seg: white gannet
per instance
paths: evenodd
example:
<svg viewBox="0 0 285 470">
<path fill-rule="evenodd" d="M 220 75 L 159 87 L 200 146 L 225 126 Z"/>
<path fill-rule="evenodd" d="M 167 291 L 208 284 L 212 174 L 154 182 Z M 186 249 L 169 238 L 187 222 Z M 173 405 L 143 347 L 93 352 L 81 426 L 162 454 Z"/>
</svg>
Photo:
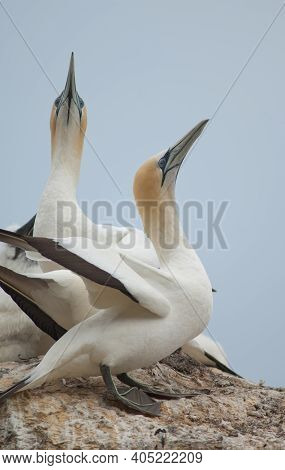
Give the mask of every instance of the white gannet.
<svg viewBox="0 0 285 470">
<path fill-rule="evenodd" d="M 160 268 L 155 268 L 129 255 L 115 245 L 107 250 L 95 248 L 91 239 L 74 238 L 71 246 L 69 238 L 56 241 L 44 238 L 17 237 L 0 229 L 0 240 L 11 242 L 17 240 L 18 246 L 29 251 L 35 251 L 65 268 L 81 277 L 89 293 L 92 304 L 101 311 L 73 327 L 66 333 L 46 312 L 42 312 L 28 295 L 22 295 L 5 276 L 5 269 L 1 268 L 1 286 L 20 303 L 31 318 L 41 317 L 42 326 L 50 333 L 53 329 L 60 338 L 47 353 L 39 365 L 20 382 L 1 394 L 1 401 L 21 389 L 30 389 L 57 378 L 72 376 L 95 376 L 101 374 L 107 387 L 117 399 L 129 407 L 150 414 L 159 414 L 159 404 L 146 395 L 144 386 L 132 387 L 122 391 L 117 388 L 112 378 L 113 373 L 123 381 L 133 381 L 125 374 L 129 371 L 148 366 L 165 357 L 202 332 L 209 320 L 212 309 L 212 288 L 206 272 L 194 249 L 190 247 L 181 228 L 175 203 L 175 182 L 181 164 L 192 145 L 201 133 L 207 122 L 203 121 L 166 152 L 162 152 L 144 163 L 135 176 L 134 193 L 146 233 L 152 241 L 160 262 Z M 47 287 L 43 282 L 42 295 Z"/>
<path fill-rule="evenodd" d="M 94 224 L 82 211 L 77 201 L 76 195 L 80 169 L 85 130 L 87 125 L 87 112 L 85 104 L 77 92 L 75 80 L 74 57 L 72 52 L 65 88 L 55 102 L 52 108 L 50 121 L 51 137 L 51 171 L 40 201 L 33 229 L 34 236 L 61 237 L 68 235 L 88 237 L 108 245 L 111 239 L 118 241 L 131 232 L 129 228 L 98 225 Z M 64 287 L 67 279 L 58 270 L 55 275 L 41 278 L 49 287 L 48 307 L 56 321 L 63 327 L 68 329 L 97 311 L 90 303 L 88 292 L 83 282 L 71 273 L 68 282 L 68 286 L 76 284 L 76 288 L 68 291 L 68 298 Z M 135 234 L 136 245 L 141 245 L 140 256 L 144 261 L 149 262 L 155 258 L 153 250 L 144 249 L 145 234 L 140 230 L 132 230 Z M 29 259 L 39 262 L 42 273 L 61 268 L 58 264 L 49 261 L 30 252 L 26 252 Z M 69 220 L 71 214 L 73 220 L 72 233 L 63 221 Z M 62 202 L 64 203 L 62 217 L 58 213 L 58 205 Z M 53 295 L 61 300 L 54 309 Z M 35 295 L 39 292 L 36 286 L 36 276 L 32 273 L 35 278 L 33 284 Z M 136 246 L 129 252 L 136 251 Z"/>
<path fill-rule="evenodd" d="M 35 325 L 30 319 L 0 287 L 0 362 L 17 361 L 30 358 L 45 353 L 54 341 L 39 329 Z M 22 274 L 27 272 L 36 274 L 40 272 L 38 264 L 26 258 L 24 251 L 9 245 L 4 246 L 1 242 L 0 251 L 0 265 Z M 14 231 L 20 235 L 31 235 L 35 218 L 33 218 L 21 227 L 15 226 L 10 226 L 7 230 Z"/>
<path fill-rule="evenodd" d="M 220 343 L 216 342 L 211 338 L 207 336 L 202 332 L 200 335 L 184 344 L 182 347 L 182 351 L 198 362 L 207 366 L 215 367 L 222 371 L 238 377 L 242 377 L 231 369 L 228 362 L 227 357 Z"/>
<path fill-rule="evenodd" d="M 81 160 L 85 133 L 87 125 L 87 110 L 84 102 L 77 92 L 75 79 L 74 56 L 72 52 L 66 84 L 64 90 L 55 101 L 52 108 L 50 121 L 51 137 L 51 170 L 48 180 L 41 197 L 36 217 L 34 229 L 34 236 L 53 238 L 60 238 L 74 236 L 87 237 L 104 245 L 110 245 L 113 240 L 117 242 L 123 238 L 128 236 L 135 240 L 135 244 L 131 247 L 127 237 L 124 242 L 130 252 L 147 262 L 159 266 L 155 251 L 151 249 L 145 249 L 145 236 L 142 230 L 93 223 L 83 212 L 77 201 L 77 189 L 80 172 Z M 46 272 L 59 267 L 47 260 L 35 258 L 32 253 L 28 253 L 29 258 L 38 260 L 42 271 Z M 72 219 L 72 225 L 66 223 Z"/>
</svg>

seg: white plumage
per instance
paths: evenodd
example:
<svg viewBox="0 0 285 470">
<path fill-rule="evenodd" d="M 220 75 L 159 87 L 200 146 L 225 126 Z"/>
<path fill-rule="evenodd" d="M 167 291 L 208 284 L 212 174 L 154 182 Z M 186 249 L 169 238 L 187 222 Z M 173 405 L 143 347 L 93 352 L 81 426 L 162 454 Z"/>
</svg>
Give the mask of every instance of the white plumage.
<svg viewBox="0 0 285 470">
<path fill-rule="evenodd" d="M 30 319 L 0 287 L 0 362 L 15 361 L 22 359 L 27 359 L 45 353 L 53 342 L 48 336 L 35 326 L 35 325 Z M 6 244 L 0 243 L 0 265 L 19 273 L 31 273 L 38 274 L 40 271 L 38 264 L 27 259 L 23 250 L 16 256 L 16 248 Z M 10 231 L 15 231 L 20 228 L 15 225 L 7 227 Z"/>
</svg>

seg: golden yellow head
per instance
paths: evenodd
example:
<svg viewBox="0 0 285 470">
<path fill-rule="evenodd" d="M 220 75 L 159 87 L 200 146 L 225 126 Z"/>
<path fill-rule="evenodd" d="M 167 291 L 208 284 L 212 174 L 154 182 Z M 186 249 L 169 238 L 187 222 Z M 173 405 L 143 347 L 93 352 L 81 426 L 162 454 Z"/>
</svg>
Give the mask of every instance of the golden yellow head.
<svg viewBox="0 0 285 470">
<path fill-rule="evenodd" d="M 201 134 L 208 121 L 209 120 L 204 120 L 197 125 L 173 146 L 146 161 L 138 170 L 134 179 L 134 195 L 137 201 L 158 201 L 162 199 L 172 199 L 174 196 L 175 185 L 178 172 L 187 154 L 194 143 Z"/>
<path fill-rule="evenodd" d="M 57 150 L 62 151 L 62 149 L 70 149 L 81 154 L 84 140 L 84 136 L 87 125 L 87 111 L 84 102 L 76 90 L 74 63 L 74 57 L 72 52 L 69 70 L 65 87 L 63 91 L 55 101 L 52 108 L 50 122 L 52 150 L 52 156 Z"/>
<path fill-rule="evenodd" d="M 158 200 L 161 188 L 161 171 L 158 165 L 158 161 L 157 157 L 152 157 L 145 162 L 138 170 L 135 175 L 134 180 L 133 187 L 134 195 L 137 201 L 141 201 L 145 200 L 154 201 Z"/>
</svg>

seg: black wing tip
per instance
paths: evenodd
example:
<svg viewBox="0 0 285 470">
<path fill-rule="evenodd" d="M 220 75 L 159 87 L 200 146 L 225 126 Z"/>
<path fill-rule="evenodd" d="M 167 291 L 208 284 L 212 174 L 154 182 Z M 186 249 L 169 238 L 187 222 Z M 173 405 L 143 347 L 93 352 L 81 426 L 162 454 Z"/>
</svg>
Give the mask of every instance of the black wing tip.
<svg viewBox="0 0 285 470">
<path fill-rule="evenodd" d="M 234 371 L 222 363 L 213 356 L 205 351 L 204 352 L 205 356 L 209 359 L 213 361 L 218 369 L 224 372 L 239 378 L 243 379 L 243 377 L 238 374 Z"/>
<path fill-rule="evenodd" d="M 38 328 L 49 336 L 56 341 L 60 339 L 67 331 L 62 327 L 38 306 L 15 289 L 9 284 L 0 279 L 0 286 L 12 299 L 21 309 L 33 322 Z M 8 271 L 11 271 L 7 268 L 4 268 Z"/>
</svg>

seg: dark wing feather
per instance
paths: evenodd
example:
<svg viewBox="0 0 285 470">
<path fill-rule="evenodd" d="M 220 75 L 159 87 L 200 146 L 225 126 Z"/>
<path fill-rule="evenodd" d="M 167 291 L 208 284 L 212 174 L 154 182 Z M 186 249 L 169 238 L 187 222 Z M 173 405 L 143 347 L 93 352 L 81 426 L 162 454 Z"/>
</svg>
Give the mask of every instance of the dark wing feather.
<svg viewBox="0 0 285 470">
<path fill-rule="evenodd" d="M 240 378 L 244 378 L 238 374 L 222 363 L 213 356 L 205 351 L 204 352 L 205 356 L 207 357 L 215 363 L 216 367 L 220 370 L 227 373 Z"/>
<path fill-rule="evenodd" d="M 0 392 L 0 403 L 7 399 L 8 397 L 13 395 L 19 390 L 23 388 L 28 382 L 29 377 L 28 379 L 26 376 L 26 378 L 20 381 L 14 385 L 2 392 Z"/>
<path fill-rule="evenodd" d="M 137 299 L 129 292 L 121 281 L 105 271 L 64 248 L 59 243 L 47 238 L 32 237 L 27 237 L 28 243 L 32 246 L 45 257 L 55 262 L 69 270 L 94 282 L 101 285 L 113 288 L 121 292 L 132 300 L 137 303 Z"/>
<path fill-rule="evenodd" d="M 1 279 L 1 272 L 0 274 L 0 285 L 2 288 L 14 301 L 27 315 L 35 324 L 36 326 L 55 340 L 60 339 L 67 331 L 41 309 L 32 300 L 23 294 L 12 285 L 11 282 L 6 279 Z M 2 272 L 6 271 L 10 274 L 14 272 L 1 267 Z"/>
<path fill-rule="evenodd" d="M 0 241 L 11 245 L 25 251 L 36 251 L 28 242 L 25 236 L 17 233 L 2 229 L 0 229 Z"/>
</svg>

